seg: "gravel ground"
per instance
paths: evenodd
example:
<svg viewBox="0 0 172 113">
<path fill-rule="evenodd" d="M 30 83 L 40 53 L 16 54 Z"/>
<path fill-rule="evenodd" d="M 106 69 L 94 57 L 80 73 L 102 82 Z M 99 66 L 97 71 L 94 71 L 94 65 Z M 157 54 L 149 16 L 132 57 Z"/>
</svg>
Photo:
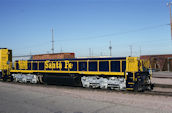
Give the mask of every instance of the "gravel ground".
<svg viewBox="0 0 172 113">
<path fill-rule="evenodd" d="M 159 84 L 161 84 L 172 85 L 172 72 L 153 72 L 152 79 L 152 83 Z"/>
<path fill-rule="evenodd" d="M 152 83 L 161 84 L 172 85 L 172 79 L 166 78 L 152 78 L 151 82 L 152 80 Z"/>
<path fill-rule="evenodd" d="M 75 88 L 60 86 L 53 86 L 47 87 L 17 84 L 15 84 L 0 82 L 0 113 L 172 113 L 172 97 L 156 96 L 147 95 L 141 94 L 137 94 L 111 91 L 88 90 L 79 88 Z"/>
<path fill-rule="evenodd" d="M 153 77 L 159 77 L 172 78 L 172 72 L 164 71 L 160 72 L 153 72 Z"/>
</svg>

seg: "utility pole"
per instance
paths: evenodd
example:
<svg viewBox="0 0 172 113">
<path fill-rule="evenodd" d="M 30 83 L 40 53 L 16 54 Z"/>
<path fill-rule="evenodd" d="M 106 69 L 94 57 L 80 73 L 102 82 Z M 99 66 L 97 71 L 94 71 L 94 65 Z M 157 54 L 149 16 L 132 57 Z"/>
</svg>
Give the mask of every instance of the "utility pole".
<svg viewBox="0 0 172 113">
<path fill-rule="evenodd" d="M 171 12 L 171 8 L 172 2 L 168 2 L 167 5 L 169 7 L 170 13 L 170 21 L 171 33 L 171 41 L 172 39 L 172 21 Z"/>
<path fill-rule="evenodd" d="M 52 29 L 52 50 L 51 48 L 52 52 L 53 54 L 54 52 L 54 36 L 53 27 Z"/>
<path fill-rule="evenodd" d="M 140 48 L 140 57 L 142 53 L 141 47 Z"/>
<path fill-rule="evenodd" d="M 91 55 L 93 58 L 93 48 L 92 51 L 92 55 Z"/>
<path fill-rule="evenodd" d="M 62 54 L 63 50 L 61 46 L 61 51 L 60 51 Z"/>
<path fill-rule="evenodd" d="M 110 52 L 110 56 L 112 56 L 112 50 L 111 52 L 112 49 L 111 42 L 110 40 L 110 44 L 109 48 Z"/>
<path fill-rule="evenodd" d="M 30 57 L 32 55 L 31 50 L 30 48 Z"/>
<path fill-rule="evenodd" d="M 89 48 L 89 57 L 91 57 L 91 48 Z"/>
<path fill-rule="evenodd" d="M 132 58 L 132 45 L 128 46 L 130 47 L 130 55 Z"/>
<path fill-rule="evenodd" d="M 103 54 L 104 53 L 100 52 L 100 56 L 103 56 Z"/>
</svg>

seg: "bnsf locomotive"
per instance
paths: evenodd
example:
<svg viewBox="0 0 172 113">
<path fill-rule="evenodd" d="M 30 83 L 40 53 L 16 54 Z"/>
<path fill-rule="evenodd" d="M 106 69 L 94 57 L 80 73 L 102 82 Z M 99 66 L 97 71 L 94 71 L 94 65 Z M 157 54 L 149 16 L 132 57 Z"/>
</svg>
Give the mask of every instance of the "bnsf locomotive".
<svg viewBox="0 0 172 113">
<path fill-rule="evenodd" d="M 67 80 L 67 82 L 73 85 L 80 85 L 84 87 L 99 88 L 106 89 L 129 90 L 139 91 L 150 90 L 151 88 L 151 74 L 149 71 L 149 63 L 145 61 L 139 59 L 139 57 L 117 57 L 95 58 L 78 58 L 66 59 L 62 59 L 30 60 L 18 60 L 12 63 L 12 50 L 5 48 L 0 48 L 0 79 L 6 81 L 12 81 L 21 82 L 28 83 L 26 82 L 35 83 L 41 83 L 52 84 L 56 83 L 65 84 Z"/>
</svg>

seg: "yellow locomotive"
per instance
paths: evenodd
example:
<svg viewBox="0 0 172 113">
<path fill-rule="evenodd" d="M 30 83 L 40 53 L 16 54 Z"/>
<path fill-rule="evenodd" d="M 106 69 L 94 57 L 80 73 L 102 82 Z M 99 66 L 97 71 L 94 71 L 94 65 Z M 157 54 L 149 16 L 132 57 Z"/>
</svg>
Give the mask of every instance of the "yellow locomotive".
<svg viewBox="0 0 172 113">
<path fill-rule="evenodd" d="M 5 48 L 0 48 L 0 79 L 7 81 L 25 82 L 38 83 L 64 83 L 72 78 L 72 83 L 86 87 L 99 88 L 106 89 L 129 90 L 139 91 L 150 90 L 151 88 L 151 77 L 149 61 L 144 61 L 139 59 L 139 57 L 117 57 L 95 58 L 83 58 L 61 59 L 55 59 L 33 60 L 20 60 L 12 62 L 12 50 Z"/>
</svg>

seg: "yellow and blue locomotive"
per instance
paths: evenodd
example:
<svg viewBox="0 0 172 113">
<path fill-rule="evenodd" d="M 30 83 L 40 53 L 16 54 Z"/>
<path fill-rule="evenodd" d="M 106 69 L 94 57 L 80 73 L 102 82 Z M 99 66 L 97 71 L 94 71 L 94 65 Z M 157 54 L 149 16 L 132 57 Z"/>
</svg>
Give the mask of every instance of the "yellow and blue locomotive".
<svg viewBox="0 0 172 113">
<path fill-rule="evenodd" d="M 80 58 L 64 59 L 60 59 L 28 60 L 19 60 L 12 63 L 12 51 L 5 48 L 0 48 L 0 79 L 5 80 L 3 81 L 9 80 L 19 82 L 43 83 L 64 83 L 71 80 L 73 84 L 78 85 L 82 85 L 83 87 L 87 87 L 107 89 L 127 90 L 142 91 L 151 89 L 151 75 L 149 71 L 149 63 L 139 59 L 139 57 L 115 57 L 93 58 Z"/>
</svg>

